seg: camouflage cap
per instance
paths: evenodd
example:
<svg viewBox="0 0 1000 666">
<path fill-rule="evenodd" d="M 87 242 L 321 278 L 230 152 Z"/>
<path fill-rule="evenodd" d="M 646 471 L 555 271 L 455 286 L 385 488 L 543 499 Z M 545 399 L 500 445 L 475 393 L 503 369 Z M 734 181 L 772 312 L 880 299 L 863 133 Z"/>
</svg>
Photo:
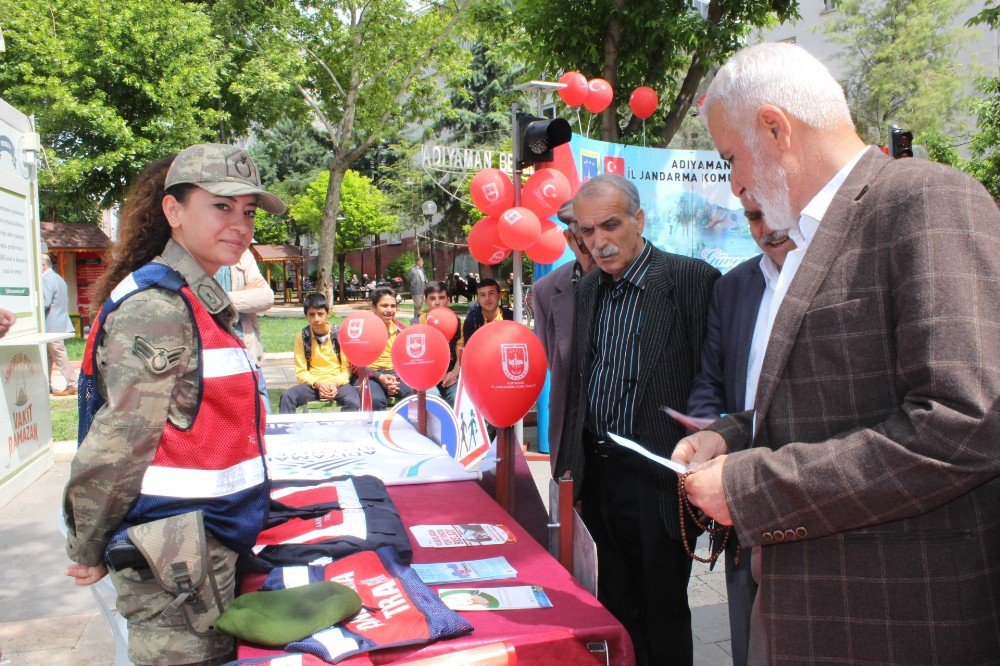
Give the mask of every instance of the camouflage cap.
<svg viewBox="0 0 1000 666">
<path fill-rule="evenodd" d="M 258 206 L 269 213 L 280 214 L 287 208 L 281 199 L 263 189 L 257 168 L 247 151 L 235 146 L 224 144 L 198 144 L 182 150 L 173 161 L 167 174 L 165 184 L 166 188 L 179 184 L 194 184 L 214 194 L 222 196 L 235 196 L 253 194 L 258 195 Z"/>
</svg>

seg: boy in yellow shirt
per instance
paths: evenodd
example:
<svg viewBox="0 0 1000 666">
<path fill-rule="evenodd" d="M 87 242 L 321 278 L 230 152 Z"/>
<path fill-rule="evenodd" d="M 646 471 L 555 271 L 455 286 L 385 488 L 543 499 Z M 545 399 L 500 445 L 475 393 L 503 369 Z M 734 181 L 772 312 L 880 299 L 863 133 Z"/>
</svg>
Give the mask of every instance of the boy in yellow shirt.
<svg viewBox="0 0 1000 666">
<path fill-rule="evenodd" d="M 341 351 L 337 339 L 337 333 L 328 322 L 329 306 L 323 294 L 313 293 L 306 296 L 303 307 L 308 323 L 296 338 L 294 346 L 295 374 L 299 384 L 284 391 L 280 400 L 279 412 L 283 414 L 294 413 L 297 407 L 314 400 L 336 400 L 342 411 L 360 411 L 360 400 L 358 389 L 350 384 L 351 374 L 350 363 Z"/>
</svg>

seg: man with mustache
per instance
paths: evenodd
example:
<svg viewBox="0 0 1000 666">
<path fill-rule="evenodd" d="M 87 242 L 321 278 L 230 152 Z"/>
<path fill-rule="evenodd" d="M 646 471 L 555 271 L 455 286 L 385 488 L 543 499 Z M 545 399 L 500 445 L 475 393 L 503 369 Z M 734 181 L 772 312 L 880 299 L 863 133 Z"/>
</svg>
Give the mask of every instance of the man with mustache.
<svg viewBox="0 0 1000 666">
<path fill-rule="evenodd" d="M 758 204 L 745 195 L 741 199 L 753 238 L 764 253 L 739 264 L 715 283 L 708 316 L 707 334 L 701 353 L 701 368 L 694 381 L 688 404 L 688 414 L 696 417 L 717 418 L 721 415 L 752 409 L 761 366 L 768 340 L 766 330 L 778 276 L 789 252 L 797 248 L 787 231 L 770 229 L 766 222 Z M 734 666 L 746 666 L 751 608 L 757 587 L 751 575 L 749 557 L 736 558 L 739 548 L 737 539 L 730 539 L 725 554 L 725 569 L 732 651 Z"/>
<path fill-rule="evenodd" d="M 582 276 L 576 288 L 572 354 L 573 370 L 569 383 L 562 437 L 553 476 L 571 475 L 584 519 L 598 546 L 598 599 L 622 622 L 632 639 L 638 664 L 691 664 L 693 651 L 687 589 L 692 563 L 681 542 L 682 528 L 678 515 L 676 474 L 610 441 L 609 432 L 627 437 L 663 456 L 669 455 L 674 442 L 684 434 L 682 428 L 660 409 L 665 405 L 683 412 L 698 368 L 712 286 L 720 273 L 703 261 L 660 251 L 642 237 L 645 219 L 636 187 L 619 175 L 606 174 L 585 182 L 572 201 L 579 235 L 599 269 Z"/>
<path fill-rule="evenodd" d="M 752 409 L 729 415 L 678 443 L 672 458 L 699 467 L 685 481 L 689 501 L 720 523 L 733 525 L 759 585 L 750 622 L 750 663 L 995 663 L 1000 650 L 1000 463 L 997 444 L 1000 433 L 1000 212 L 982 185 L 954 169 L 919 159 L 892 160 L 857 137 L 842 89 L 819 61 L 795 44 L 765 43 L 739 51 L 714 77 L 701 111 L 721 155 L 732 163 L 731 188 L 758 201 L 771 228 L 787 228 L 799 247 L 786 255 L 770 309 L 769 336 Z"/>
</svg>

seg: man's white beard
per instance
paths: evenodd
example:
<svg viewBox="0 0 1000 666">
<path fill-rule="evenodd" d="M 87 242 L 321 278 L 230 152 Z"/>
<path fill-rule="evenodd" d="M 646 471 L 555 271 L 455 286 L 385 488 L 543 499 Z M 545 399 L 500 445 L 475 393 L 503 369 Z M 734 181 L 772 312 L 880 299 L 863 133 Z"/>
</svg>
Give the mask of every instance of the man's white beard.
<svg viewBox="0 0 1000 666">
<path fill-rule="evenodd" d="M 789 230 L 798 225 L 798 219 L 792 214 L 787 176 L 783 168 L 778 162 L 764 157 L 757 159 L 754 164 L 754 184 L 748 195 L 760 205 L 767 226 L 774 230 Z"/>
</svg>

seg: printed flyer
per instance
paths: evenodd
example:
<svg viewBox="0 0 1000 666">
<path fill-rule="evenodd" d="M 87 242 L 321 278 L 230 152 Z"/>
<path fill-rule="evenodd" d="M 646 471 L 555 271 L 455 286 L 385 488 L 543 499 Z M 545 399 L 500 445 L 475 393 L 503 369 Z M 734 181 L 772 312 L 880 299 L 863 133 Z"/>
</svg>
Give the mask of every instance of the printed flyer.
<svg viewBox="0 0 1000 666">
<path fill-rule="evenodd" d="M 438 591 L 440 599 L 452 610 L 459 611 L 511 610 L 520 609 L 548 608 L 553 606 L 541 586 L 513 586 L 515 587 L 479 588 L 457 588 Z"/>
<path fill-rule="evenodd" d="M 516 541 L 514 535 L 503 525 L 473 523 L 475 524 L 441 525 L 412 525 L 409 529 L 421 547 L 440 548 L 472 546 L 498 545 Z"/>
<path fill-rule="evenodd" d="M 431 585 L 511 579 L 517 577 L 517 572 L 503 556 L 493 558 L 442 563 L 416 564 L 411 564 L 411 567 L 425 584 Z"/>
</svg>

